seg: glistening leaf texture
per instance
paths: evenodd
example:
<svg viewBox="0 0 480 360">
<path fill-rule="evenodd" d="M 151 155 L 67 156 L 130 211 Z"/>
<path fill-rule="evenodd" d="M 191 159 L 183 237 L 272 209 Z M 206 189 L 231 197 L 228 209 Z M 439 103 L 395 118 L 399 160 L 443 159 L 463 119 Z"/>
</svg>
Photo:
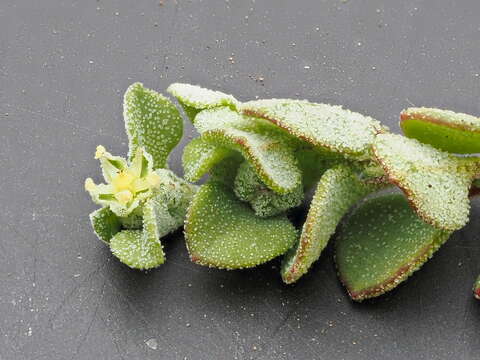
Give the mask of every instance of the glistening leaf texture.
<svg viewBox="0 0 480 360">
<path fill-rule="evenodd" d="M 343 216 L 353 204 L 373 190 L 375 190 L 376 186 L 367 184 L 361 181 L 352 169 L 343 165 L 327 170 L 321 177 L 314 196 L 311 203 L 307 218 L 303 226 L 301 235 L 296 247 L 289 251 L 283 260 L 281 272 L 282 278 L 285 283 L 292 283 L 296 281 L 307 272 L 311 265 L 317 260 L 333 234 L 338 224 Z"/>
<path fill-rule="evenodd" d="M 257 217 L 249 206 L 237 199 L 228 187 L 216 181 L 211 181 L 201 186 L 194 198 L 188 211 L 185 226 L 185 237 L 191 260 L 199 264 L 214 267 L 228 269 L 235 269 L 252 267 L 270 260 L 286 252 L 295 242 L 298 232 L 284 215 L 264 219 Z"/>
<path fill-rule="evenodd" d="M 336 243 L 336 262 L 340 278 L 352 298 L 359 301 L 368 298 L 378 296 L 394 288 L 424 264 L 442 244 L 448 239 L 450 232 L 438 229 L 422 221 L 410 207 L 405 197 L 399 194 L 381 196 L 368 200 L 359 206 L 341 227 Z"/>
<path fill-rule="evenodd" d="M 480 118 L 470 115 L 451 111 L 432 108 L 409 108 L 401 112 L 401 117 L 400 125 L 405 135 L 410 138 L 414 138 L 424 143 L 429 144 L 441 150 L 450 152 L 463 154 L 474 153 L 480 153 Z"/>
<path fill-rule="evenodd" d="M 154 163 L 153 165 L 154 169 L 167 167 L 167 162 L 168 156 L 172 149 L 177 145 L 181 138 L 183 133 L 183 121 L 177 109 L 169 99 L 154 91 L 146 88 L 140 83 L 134 83 L 127 90 L 124 96 L 124 117 L 126 130 L 129 140 L 129 158 L 131 159 L 137 148 L 142 147 L 152 156 Z"/>
</svg>

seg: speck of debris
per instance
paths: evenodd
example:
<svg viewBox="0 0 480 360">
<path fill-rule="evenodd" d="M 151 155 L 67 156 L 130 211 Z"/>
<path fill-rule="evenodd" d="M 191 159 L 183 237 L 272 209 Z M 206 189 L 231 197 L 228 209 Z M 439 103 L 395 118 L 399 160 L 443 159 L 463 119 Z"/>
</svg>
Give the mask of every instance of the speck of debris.
<svg viewBox="0 0 480 360">
<path fill-rule="evenodd" d="M 157 340 L 154 338 L 152 338 L 146 341 L 145 342 L 145 343 L 149 348 L 153 350 L 157 350 L 158 346 Z"/>
</svg>

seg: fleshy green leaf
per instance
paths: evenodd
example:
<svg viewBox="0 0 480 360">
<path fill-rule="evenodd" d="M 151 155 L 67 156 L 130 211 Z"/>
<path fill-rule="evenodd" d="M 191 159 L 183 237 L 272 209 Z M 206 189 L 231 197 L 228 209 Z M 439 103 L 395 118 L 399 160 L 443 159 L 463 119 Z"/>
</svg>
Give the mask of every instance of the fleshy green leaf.
<svg viewBox="0 0 480 360">
<path fill-rule="evenodd" d="M 226 106 L 236 110 L 238 102 L 233 96 L 224 93 L 203 88 L 199 86 L 181 83 L 174 83 L 169 86 L 167 90 L 170 94 L 176 98 L 183 107 L 185 112 L 192 122 L 194 121 L 195 117 L 200 110 L 213 108 L 222 106 Z"/>
<path fill-rule="evenodd" d="M 142 270 L 147 270 L 158 266 L 164 263 L 165 259 L 161 243 L 158 239 L 154 240 L 153 236 L 147 238 L 141 230 L 123 230 L 115 235 L 111 240 L 110 245 L 112 253 L 123 263 L 132 268 Z"/>
<path fill-rule="evenodd" d="M 116 215 L 107 207 L 102 208 L 98 209 L 90 214 L 90 220 L 94 231 L 98 238 L 104 242 L 108 244 L 113 236 L 121 230 L 121 223 Z"/>
<path fill-rule="evenodd" d="M 451 111 L 432 108 L 410 108 L 402 111 L 400 125 L 403 131 L 407 137 L 416 139 L 422 142 L 433 146 L 444 151 L 463 154 L 474 153 L 480 153 L 480 118 L 475 117 L 470 115 Z"/>
<path fill-rule="evenodd" d="M 301 174 L 294 156 L 292 150 L 279 140 L 266 135 L 235 129 L 227 129 L 223 130 L 213 130 L 206 133 L 201 137 L 208 141 L 238 151 L 250 162 L 261 179 L 271 189 L 282 194 L 293 191 L 301 182 Z"/>
<path fill-rule="evenodd" d="M 476 280 L 473 287 L 474 297 L 479 300 L 480 300 L 480 275 Z"/>
<path fill-rule="evenodd" d="M 331 153 L 310 148 L 300 148 L 296 150 L 295 155 L 298 161 L 301 170 L 304 188 L 306 191 L 318 182 L 324 172 L 343 161 L 343 159 L 336 156 Z"/>
<path fill-rule="evenodd" d="M 132 268 L 139 269 L 150 269 L 158 266 L 164 263 L 165 258 L 162 246 L 159 239 L 161 235 L 159 231 L 159 226 L 171 226 L 171 217 L 164 218 L 160 215 L 166 207 L 164 204 L 157 208 L 158 203 L 148 200 L 143 207 L 143 230 L 124 230 L 118 233 L 110 240 L 111 252 L 125 264 Z"/>
<path fill-rule="evenodd" d="M 182 158 L 185 179 L 192 182 L 195 182 L 199 180 L 217 164 L 226 158 L 232 155 L 232 150 L 210 143 L 201 138 L 195 138 L 185 146 Z"/>
<path fill-rule="evenodd" d="M 243 162 L 237 173 L 234 184 L 234 191 L 238 198 L 249 203 L 257 216 L 264 217 L 268 217 L 280 214 L 291 208 L 299 206 L 304 198 L 303 187 L 301 183 L 291 192 L 284 194 L 278 194 L 267 188 L 255 172 L 248 162 Z"/>
<path fill-rule="evenodd" d="M 124 97 L 124 116 L 126 129 L 129 140 L 129 158 L 131 160 L 138 147 L 142 147 L 153 157 L 154 163 L 154 169 L 167 167 L 167 163 L 168 155 L 181 139 L 183 132 L 183 121 L 177 109 L 169 99 L 154 91 L 146 88 L 140 83 L 134 83 L 127 90 Z"/>
<path fill-rule="evenodd" d="M 281 272 L 282 278 L 285 283 L 292 283 L 296 281 L 307 272 L 311 265 L 319 258 L 321 253 L 334 233 L 337 226 L 341 219 L 348 210 L 353 205 L 360 199 L 379 187 L 374 184 L 369 184 L 359 179 L 353 170 L 342 165 L 328 170 L 322 175 L 311 203 L 307 218 L 303 226 L 301 235 L 296 247 L 291 249 L 284 258 Z"/>
<path fill-rule="evenodd" d="M 235 269 L 252 267 L 270 260 L 284 253 L 294 244 L 297 234 L 295 229 L 285 216 L 280 216 L 264 219 L 257 217 L 248 205 L 237 199 L 225 185 L 213 181 L 205 184 L 199 189 L 190 206 L 185 224 L 185 236 L 191 260 L 199 264 L 218 268 Z"/>
<path fill-rule="evenodd" d="M 217 107 L 219 108 L 209 109 L 202 111 L 198 114 L 194 125 L 198 132 L 201 134 L 212 130 L 227 129 L 233 128 L 243 130 L 250 130 L 265 131 L 269 130 L 264 126 L 266 123 L 253 117 L 245 116 L 227 107 Z"/>
<path fill-rule="evenodd" d="M 478 165 L 478 160 L 474 158 L 458 158 L 452 155 L 440 151 L 428 145 L 422 144 L 416 140 L 393 134 L 379 134 L 373 147 L 375 156 L 386 172 L 390 181 L 398 185 L 403 191 L 421 218 L 436 227 L 451 231 L 459 229 L 467 223 L 469 214 L 470 205 L 468 197 L 469 189 Z"/>
<path fill-rule="evenodd" d="M 410 207 L 407 201 L 402 195 L 394 194 L 368 200 L 356 209 L 341 227 L 339 236 L 336 242 L 336 261 L 340 278 L 352 299 L 359 301 L 364 299 L 378 296 L 394 288 L 422 266 L 432 255 L 448 238 L 451 233 L 436 228 L 422 221 Z"/>
<path fill-rule="evenodd" d="M 301 172 L 297 165 L 297 160 L 294 155 L 294 148 L 288 139 L 280 134 L 269 125 L 265 125 L 253 118 L 241 115 L 224 107 L 216 109 L 202 111 L 197 117 L 196 126 L 202 134 L 202 139 L 215 145 L 238 151 L 252 164 L 257 174 L 269 188 L 279 193 L 287 193 L 292 191 L 301 183 Z"/>
<path fill-rule="evenodd" d="M 290 134 L 324 150 L 335 152 L 361 159 L 366 159 L 370 157 L 370 149 L 376 134 L 385 131 L 378 121 L 364 115 L 344 109 L 340 106 L 335 106 L 324 104 L 316 104 L 301 100 L 281 99 L 251 101 L 242 104 L 241 109 L 244 113 L 270 121 Z"/>
</svg>

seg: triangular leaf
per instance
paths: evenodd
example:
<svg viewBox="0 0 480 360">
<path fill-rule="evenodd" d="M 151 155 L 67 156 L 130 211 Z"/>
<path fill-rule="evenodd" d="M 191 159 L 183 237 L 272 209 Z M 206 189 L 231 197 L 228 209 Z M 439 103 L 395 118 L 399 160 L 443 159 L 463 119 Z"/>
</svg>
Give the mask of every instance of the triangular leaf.
<svg viewBox="0 0 480 360">
<path fill-rule="evenodd" d="M 369 184 L 360 180 L 353 170 L 345 166 L 337 166 L 337 167 L 327 170 L 320 179 L 314 196 L 311 203 L 307 218 L 303 226 L 302 232 L 297 246 L 287 253 L 283 261 L 281 273 L 284 283 L 292 283 L 296 281 L 307 272 L 311 265 L 319 258 L 322 251 L 325 247 L 341 219 L 351 206 L 353 205 L 360 199 L 379 187 L 374 184 Z"/>
<path fill-rule="evenodd" d="M 159 216 L 165 208 L 164 204 L 159 208 L 155 208 L 158 204 L 151 200 L 148 200 L 143 207 L 143 230 L 124 230 L 118 233 L 111 239 L 110 244 L 112 253 L 128 266 L 137 269 L 148 269 L 156 267 L 164 263 L 165 258 L 162 246 L 159 239 L 161 235 L 159 231 L 159 225 L 171 228 L 172 224 L 171 217 L 163 217 Z M 163 233 L 166 230 L 162 229 Z"/>
<path fill-rule="evenodd" d="M 450 152 L 463 154 L 474 153 L 480 153 L 480 118 L 466 114 L 453 112 L 453 111 L 421 107 L 423 108 L 410 108 L 402 111 L 400 125 L 405 135 L 410 138 L 414 138 L 424 143 L 429 144 L 439 149 Z"/>
<path fill-rule="evenodd" d="M 154 165 L 154 169 L 167 167 L 167 163 L 168 155 L 181 139 L 183 132 L 183 121 L 178 110 L 169 99 L 154 91 L 146 88 L 140 83 L 135 83 L 127 89 L 124 98 L 124 116 L 126 129 L 129 140 L 129 158 L 131 160 L 138 147 L 142 147 L 153 157 Z"/>
<path fill-rule="evenodd" d="M 113 236 L 120 231 L 122 226 L 120 221 L 118 217 L 111 211 L 109 207 L 104 207 L 95 211 L 90 214 L 90 220 L 94 231 L 98 238 L 104 242 L 108 244 Z"/>
<path fill-rule="evenodd" d="M 425 221 L 439 228 L 452 231 L 459 229 L 467 223 L 470 206 L 468 196 L 470 185 L 477 170 L 478 160 L 474 158 L 458 158 L 452 155 L 440 151 L 428 145 L 422 144 L 416 140 L 393 134 L 379 134 L 373 147 L 375 156 L 386 172 L 391 182 L 395 183 L 402 189 L 417 212 Z"/>
<path fill-rule="evenodd" d="M 199 86 L 181 83 L 174 83 L 169 86 L 167 90 L 170 94 L 176 98 L 182 106 L 190 120 L 194 121 L 196 115 L 200 110 L 213 108 L 221 106 L 226 106 L 235 109 L 239 102 L 231 95 L 226 94 L 219 91 L 215 91 L 203 88 Z"/>
<path fill-rule="evenodd" d="M 270 121 L 290 134 L 324 150 L 340 153 L 360 159 L 368 159 L 370 155 L 370 149 L 376 134 L 385 130 L 378 121 L 364 115 L 344 109 L 340 106 L 334 106 L 326 104 L 317 104 L 302 100 L 280 99 L 269 99 L 246 102 L 242 104 L 241 109 L 244 113 Z"/>
<path fill-rule="evenodd" d="M 218 268 L 235 269 L 252 267 L 270 260 L 284 253 L 294 244 L 297 233 L 295 229 L 285 216 L 280 216 L 264 219 L 257 217 L 248 205 L 237 199 L 225 185 L 212 181 L 203 185 L 194 198 L 189 209 L 185 225 L 185 234 L 187 246 L 192 260 L 199 264 Z"/>
<path fill-rule="evenodd" d="M 144 236 L 144 232 L 141 230 L 123 230 L 115 235 L 111 240 L 110 245 L 112 253 L 123 263 L 132 268 L 142 270 L 154 268 L 164 263 L 164 255 L 161 243 L 158 239 L 154 240 L 153 236 L 149 237 Z"/>
<path fill-rule="evenodd" d="M 336 243 L 336 261 L 340 278 L 353 300 L 360 301 L 364 299 L 378 296 L 394 288 L 423 265 L 442 244 L 448 239 L 450 232 L 439 230 L 421 220 L 410 207 L 407 201 L 402 195 L 394 194 L 368 200 L 358 207 L 341 227 L 340 233 Z"/>
</svg>

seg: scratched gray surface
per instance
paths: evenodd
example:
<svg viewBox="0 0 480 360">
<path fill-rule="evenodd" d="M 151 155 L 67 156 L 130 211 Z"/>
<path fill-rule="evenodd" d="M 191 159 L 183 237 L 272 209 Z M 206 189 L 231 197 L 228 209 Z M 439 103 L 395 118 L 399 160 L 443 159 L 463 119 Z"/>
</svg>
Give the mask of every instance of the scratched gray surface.
<svg viewBox="0 0 480 360">
<path fill-rule="evenodd" d="M 156 0 L 117 1 L 1 0 L 0 8 L 0 217 L 0 359 L 430 359 L 479 359 L 480 304 L 473 300 L 469 289 L 478 271 L 480 206 L 474 205 L 471 224 L 454 235 L 426 266 L 398 289 L 375 301 L 353 305 L 337 281 L 330 248 L 310 273 L 295 286 L 284 286 L 279 279 L 276 261 L 254 270 L 233 272 L 210 270 L 190 263 L 180 234 L 171 237 L 166 246 L 168 257 L 166 265 L 147 274 L 133 271 L 118 263 L 92 233 L 87 216 L 95 207 L 83 191 L 83 178 L 100 175 L 98 165 L 92 158 L 96 144 L 103 144 L 119 155 L 127 151 L 120 100 L 127 85 L 137 80 L 162 92 L 173 81 L 193 82 L 234 93 L 242 100 L 258 97 L 296 97 L 341 104 L 376 117 L 397 130 L 398 111 L 412 104 L 438 106 L 480 115 L 480 29 L 480 1 L 363 1 L 317 0 L 303 1 L 165 0 L 163 6 Z M 179 147 L 172 158 L 172 168 L 181 173 Z"/>
</svg>

